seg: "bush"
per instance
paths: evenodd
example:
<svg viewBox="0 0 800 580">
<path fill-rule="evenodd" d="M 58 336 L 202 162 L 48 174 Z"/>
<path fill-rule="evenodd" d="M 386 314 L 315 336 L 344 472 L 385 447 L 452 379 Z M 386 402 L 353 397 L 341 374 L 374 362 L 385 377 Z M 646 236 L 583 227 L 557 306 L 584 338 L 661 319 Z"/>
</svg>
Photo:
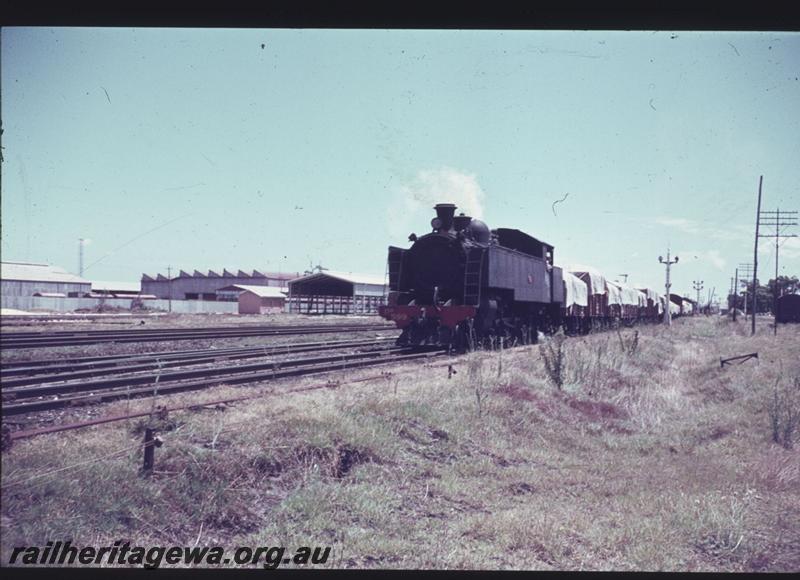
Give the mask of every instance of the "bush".
<svg viewBox="0 0 800 580">
<path fill-rule="evenodd" d="M 780 387 L 781 379 L 777 379 L 767 406 L 772 432 L 773 441 L 788 449 L 793 448 L 793 437 L 800 421 L 800 377 L 795 377 L 792 386 Z"/>
<path fill-rule="evenodd" d="M 483 374 L 483 363 L 481 359 L 473 355 L 468 361 L 467 366 L 467 381 L 470 386 L 474 387 L 475 392 L 478 416 L 482 416 L 482 389 L 484 377 Z"/>
<path fill-rule="evenodd" d="M 637 329 L 630 338 L 624 338 L 618 328 L 617 333 L 620 343 L 622 352 L 626 354 L 631 355 L 635 354 L 638 350 L 639 344 L 639 332 Z"/>
<path fill-rule="evenodd" d="M 565 366 L 566 360 L 564 346 L 565 336 L 560 334 L 553 337 L 553 339 L 545 343 L 540 344 L 539 348 L 548 377 L 556 386 L 560 391 L 564 383 L 565 375 Z"/>
</svg>

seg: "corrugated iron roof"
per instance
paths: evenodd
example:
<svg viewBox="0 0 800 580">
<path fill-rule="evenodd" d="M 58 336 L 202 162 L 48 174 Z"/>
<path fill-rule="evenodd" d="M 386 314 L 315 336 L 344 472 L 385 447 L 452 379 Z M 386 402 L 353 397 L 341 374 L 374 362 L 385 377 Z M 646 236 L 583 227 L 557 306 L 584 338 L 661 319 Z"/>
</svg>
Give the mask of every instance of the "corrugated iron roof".
<svg viewBox="0 0 800 580">
<path fill-rule="evenodd" d="M 219 292 L 238 290 L 251 292 L 262 298 L 285 298 L 288 291 L 288 289 L 271 286 L 264 286 L 242 285 L 237 284 L 224 287 L 217 290 Z"/>
<path fill-rule="evenodd" d="M 195 269 L 192 274 L 180 269 L 177 276 L 172 276 L 173 280 L 181 278 L 217 278 L 221 277 L 234 278 L 263 278 L 278 279 L 286 281 L 290 280 L 299 276 L 299 272 L 289 272 L 285 273 L 279 272 L 271 272 L 253 269 L 252 273 L 246 272 L 240 269 L 235 274 L 231 271 L 227 269 L 223 269 L 221 275 L 218 271 L 212 270 L 208 270 L 207 275 Z M 153 276 L 143 273 L 141 279 L 145 281 L 168 281 L 168 277 L 160 273 Z"/>
<path fill-rule="evenodd" d="M 43 282 L 82 284 L 91 284 L 91 282 L 68 272 L 62 268 L 50 265 L 38 263 L 12 262 L 2 262 L 0 265 L 0 277 L 4 280 Z"/>
<path fill-rule="evenodd" d="M 323 272 L 310 274 L 290 280 L 289 284 L 301 281 L 305 281 L 325 277 L 329 277 L 355 284 L 364 284 L 380 286 L 386 285 L 386 281 L 385 276 L 381 276 L 369 274 L 361 274 L 357 273 L 328 270 L 324 270 Z"/>
</svg>

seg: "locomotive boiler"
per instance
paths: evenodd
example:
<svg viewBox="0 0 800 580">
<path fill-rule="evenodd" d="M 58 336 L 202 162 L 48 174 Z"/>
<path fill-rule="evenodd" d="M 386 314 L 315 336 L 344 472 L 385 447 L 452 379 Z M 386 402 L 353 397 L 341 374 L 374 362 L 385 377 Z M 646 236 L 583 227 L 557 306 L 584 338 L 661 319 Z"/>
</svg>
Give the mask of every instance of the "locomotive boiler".
<svg viewBox="0 0 800 580">
<path fill-rule="evenodd" d="M 388 304 L 379 308 L 379 314 L 387 320 L 393 320 L 402 331 L 397 343 L 401 345 L 448 345 L 463 350 L 482 342 L 503 338 L 510 343 L 516 341 L 535 342 L 539 332 L 550 333 L 560 324 L 564 295 L 561 268 L 553 266 L 554 247 L 516 229 L 500 228 L 492 230 L 482 221 L 462 214 L 455 216 L 456 206 L 450 202 L 435 205 L 436 217 L 431 220 L 432 231 L 422 236 L 410 235 L 411 248 L 390 247 L 388 251 L 389 293 Z"/>
</svg>

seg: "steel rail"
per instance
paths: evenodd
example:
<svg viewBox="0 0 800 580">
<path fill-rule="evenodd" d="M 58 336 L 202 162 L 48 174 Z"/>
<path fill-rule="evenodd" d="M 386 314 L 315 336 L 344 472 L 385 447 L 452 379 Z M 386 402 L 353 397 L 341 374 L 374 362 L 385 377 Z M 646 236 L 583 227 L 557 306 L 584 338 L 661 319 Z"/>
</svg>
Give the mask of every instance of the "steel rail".
<svg viewBox="0 0 800 580">
<path fill-rule="evenodd" d="M 0 348 L 14 349 L 69 346 L 81 346 L 105 343 L 114 343 L 119 344 L 128 343 L 214 339 L 236 338 L 262 336 L 279 336 L 317 334 L 325 334 L 351 332 L 371 332 L 383 330 L 389 331 L 395 329 L 387 325 L 373 326 L 361 326 L 348 327 L 300 328 L 277 330 L 272 329 L 253 331 L 189 333 L 166 333 L 148 334 L 132 331 L 122 335 L 89 337 L 77 336 L 58 338 L 47 337 L 0 340 Z"/>
<path fill-rule="evenodd" d="M 308 333 L 341 330 L 361 329 L 368 330 L 385 329 L 394 328 L 388 325 L 327 325 L 323 327 L 300 326 L 281 328 L 268 327 L 258 328 L 218 329 L 209 328 L 197 329 L 186 329 L 174 328 L 139 330 L 134 329 L 119 331 L 95 331 L 73 332 L 58 334 L 44 332 L 28 333 L 17 333 L 7 332 L 0 334 L 0 342 L 20 342 L 38 340 L 55 340 L 124 339 L 132 337 L 178 336 L 188 335 L 195 336 L 259 335 L 263 333 L 302 332 Z"/>
<path fill-rule="evenodd" d="M 17 403 L 8 403 L 3 405 L 1 414 L 5 417 L 90 403 L 97 403 L 110 400 L 145 394 L 163 394 L 202 389 L 222 385 L 235 385 L 273 380 L 281 378 L 329 373 L 333 371 L 367 367 L 440 356 L 446 353 L 442 350 L 431 352 L 409 352 L 410 349 L 400 349 L 393 351 L 384 351 L 391 354 L 376 358 L 375 353 L 358 353 L 344 357 L 329 357 L 291 361 L 293 368 L 274 368 L 266 373 L 263 369 L 251 369 L 226 376 L 216 376 L 199 380 L 162 384 L 163 374 L 157 385 L 151 380 L 147 386 L 135 388 L 118 388 L 111 391 L 54 399 L 27 400 Z M 250 367 L 267 365 L 247 365 Z"/>
<path fill-rule="evenodd" d="M 284 360 L 270 360 L 256 363 L 177 370 L 169 372 L 155 372 L 76 382 L 65 382 L 4 388 L 2 392 L 3 401 L 40 396 L 69 394 L 80 392 L 105 390 L 117 387 L 127 387 L 145 384 L 161 384 L 202 377 L 234 375 L 254 371 L 269 370 L 276 371 L 282 368 L 305 364 L 330 363 L 335 364 L 346 363 L 348 359 L 364 358 L 374 356 L 375 352 L 367 352 Z"/>
<path fill-rule="evenodd" d="M 90 368 L 99 368 L 116 366 L 130 362 L 157 360 L 171 360 L 182 357 L 189 357 L 203 353 L 210 357 L 217 356 L 222 357 L 239 353 L 254 352 L 266 352 L 271 355 L 285 353 L 290 354 L 299 348 L 320 347 L 327 345 L 340 345 L 345 346 L 352 343 L 363 341 L 340 340 L 338 341 L 281 343 L 267 345 L 232 347 L 219 349 L 213 348 L 196 349 L 179 351 L 153 351 L 146 353 L 132 353 L 86 357 L 43 359 L 24 361 L 12 361 L 0 363 L 0 376 L 4 377 L 30 375 L 36 373 L 46 373 L 65 372 Z M 395 337 L 377 337 L 373 339 L 364 339 L 363 342 L 379 342 L 391 340 Z"/>
<path fill-rule="evenodd" d="M 361 324 L 349 322 L 347 323 L 295 325 L 266 325 L 246 324 L 230 326 L 182 327 L 173 326 L 158 328 L 132 328 L 127 330 L 115 329 L 100 329 L 49 331 L 22 331 L 18 332 L 10 331 L 0 335 L 0 339 L 8 337 L 39 337 L 43 336 L 54 337 L 88 336 L 120 335 L 128 333 L 150 333 L 195 332 L 200 333 L 209 332 L 277 330 L 316 329 L 325 329 L 341 327 L 386 327 L 395 328 L 391 324 L 377 323 Z"/>
<path fill-rule="evenodd" d="M 385 379 L 393 376 L 415 372 L 417 368 L 404 370 L 347 380 L 340 383 L 333 383 L 329 382 L 278 391 L 262 392 L 236 397 L 193 403 L 170 407 L 163 406 L 158 408 L 160 412 L 172 412 L 199 409 L 223 404 L 227 404 L 274 396 L 283 396 L 327 388 L 334 388 L 344 384 L 350 384 Z M 97 418 L 79 422 L 12 431 L 9 435 L 11 441 L 35 437 L 40 435 L 49 434 L 137 418 L 151 416 L 152 410 L 114 415 L 108 415 Z M 435 368 L 442 365 L 429 365 Z"/>
<path fill-rule="evenodd" d="M 327 343 L 319 343 L 301 344 L 289 349 L 284 348 L 277 352 L 269 348 L 249 347 L 223 352 L 208 349 L 185 355 L 151 355 L 146 359 L 141 361 L 122 359 L 100 363 L 88 363 L 84 366 L 74 365 L 67 365 L 60 367 L 36 367 L 32 369 L 13 369 L 17 371 L 31 371 L 15 378 L 7 378 L 9 373 L 2 371 L 0 383 L 3 392 L 9 388 L 40 383 L 62 382 L 92 377 L 131 373 L 214 362 L 239 360 L 305 352 L 314 352 L 347 348 L 378 347 L 392 339 L 379 339 L 377 340 L 346 341 Z"/>
</svg>

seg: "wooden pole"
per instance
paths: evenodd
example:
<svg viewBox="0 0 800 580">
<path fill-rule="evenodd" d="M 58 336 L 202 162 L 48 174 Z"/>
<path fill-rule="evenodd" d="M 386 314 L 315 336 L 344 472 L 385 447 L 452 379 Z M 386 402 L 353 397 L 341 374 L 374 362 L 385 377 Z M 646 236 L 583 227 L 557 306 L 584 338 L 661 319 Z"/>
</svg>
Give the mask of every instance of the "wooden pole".
<svg viewBox="0 0 800 580">
<path fill-rule="evenodd" d="M 757 265 L 759 229 L 760 217 L 761 211 L 760 211 L 762 192 L 763 174 L 759 180 L 759 185 L 757 209 L 756 220 L 756 227 L 754 247 L 753 277 L 752 294 L 752 316 L 751 335 L 755 334 L 757 306 L 757 300 L 756 302 L 757 292 L 756 284 L 757 276 Z"/>
<path fill-rule="evenodd" d="M 155 443 L 153 435 L 154 430 L 146 427 L 144 435 L 144 450 L 143 473 L 148 476 L 152 472 L 154 465 L 154 455 Z"/>
<path fill-rule="evenodd" d="M 777 310 L 779 294 L 778 289 L 778 277 L 779 273 L 778 264 L 779 247 L 780 227 L 780 209 L 777 207 L 776 226 L 775 255 L 775 277 L 774 282 L 773 305 L 773 331 L 774 329 L 773 335 L 777 336 Z"/>
</svg>

